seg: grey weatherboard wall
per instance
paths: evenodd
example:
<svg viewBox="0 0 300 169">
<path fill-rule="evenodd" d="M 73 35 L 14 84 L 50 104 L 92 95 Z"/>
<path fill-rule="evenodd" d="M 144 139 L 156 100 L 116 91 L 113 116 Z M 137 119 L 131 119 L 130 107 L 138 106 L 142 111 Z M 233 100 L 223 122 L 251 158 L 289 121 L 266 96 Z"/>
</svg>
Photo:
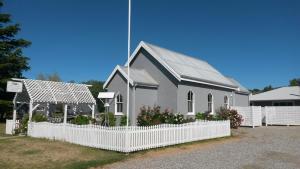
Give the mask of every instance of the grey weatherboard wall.
<svg viewBox="0 0 300 169">
<path fill-rule="evenodd" d="M 216 87 L 205 85 L 185 82 L 178 85 L 178 99 L 177 97 L 178 105 L 178 112 L 185 114 L 186 114 L 188 109 L 187 106 L 187 95 L 189 91 L 192 91 L 194 95 L 195 103 L 195 113 L 200 112 L 204 113 L 204 112 L 208 111 L 208 94 L 211 93 L 213 97 L 214 111 L 216 112 L 220 107 L 224 106 L 224 97 L 227 96 L 229 100 L 233 90 L 232 90 Z"/>
<path fill-rule="evenodd" d="M 123 112 L 125 116 L 127 113 L 127 80 L 118 72 L 117 72 L 109 83 L 106 90 L 115 92 L 115 94 L 121 94 L 123 99 Z M 109 111 L 114 113 L 115 111 L 115 98 L 111 103 L 109 109 Z M 130 116 L 130 121 L 133 122 L 135 121 L 134 116 Z M 132 100 L 132 88 L 131 86 L 130 91 L 130 100 Z M 133 112 L 132 109 L 133 106 L 130 106 L 130 112 Z M 133 104 L 133 102 L 132 101 L 129 103 Z"/>
<path fill-rule="evenodd" d="M 177 98 L 177 80 L 159 63 L 146 51 L 142 49 L 141 51 L 137 53 L 138 56 L 136 57 L 134 61 L 132 61 L 130 66 L 134 68 L 146 70 L 153 78 L 155 80 L 159 83 L 159 85 L 157 89 L 157 104 L 163 109 L 171 109 L 175 112 L 177 112 L 177 100 L 173 98 Z"/>
</svg>

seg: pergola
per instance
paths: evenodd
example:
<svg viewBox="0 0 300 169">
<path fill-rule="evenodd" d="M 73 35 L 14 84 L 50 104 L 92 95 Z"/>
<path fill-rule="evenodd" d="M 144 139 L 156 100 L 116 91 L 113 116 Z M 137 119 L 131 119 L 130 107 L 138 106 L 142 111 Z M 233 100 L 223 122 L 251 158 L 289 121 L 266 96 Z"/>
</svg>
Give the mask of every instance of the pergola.
<svg viewBox="0 0 300 169">
<path fill-rule="evenodd" d="M 58 82 L 38 80 L 26 79 L 20 79 L 14 78 L 11 80 L 22 82 L 23 84 L 23 89 L 21 93 L 16 93 L 13 102 L 14 106 L 13 117 L 14 122 L 16 119 L 17 110 L 24 104 L 29 104 L 29 121 L 31 121 L 33 112 L 40 104 L 45 103 L 47 104 L 47 114 L 49 114 L 49 104 L 64 104 L 64 123 L 68 122 L 67 121 L 67 113 L 68 105 L 73 104 L 71 105 L 86 104 L 92 111 L 92 117 L 95 118 L 95 109 L 96 101 L 88 88 L 90 85 L 71 83 Z M 22 105 L 17 107 L 17 103 Z"/>
</svg>

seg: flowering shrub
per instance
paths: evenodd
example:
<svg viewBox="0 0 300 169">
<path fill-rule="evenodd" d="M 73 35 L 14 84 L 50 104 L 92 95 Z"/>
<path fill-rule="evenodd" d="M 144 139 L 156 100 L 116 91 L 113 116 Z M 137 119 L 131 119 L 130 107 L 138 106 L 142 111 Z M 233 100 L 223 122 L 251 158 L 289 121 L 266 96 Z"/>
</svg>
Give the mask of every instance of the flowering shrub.
<svg viewBox="0 0 300 169">
<path fill-rule="evenodd" d="M 241 115 L 235 110 L 228 109 L 224 108 L 220 108 L 220 109 L 217 113 L 217 117 L 218 115 L 219 119 L 228 120 L 230 120 L 230 124 L 231 128 L 237 129 L 241 124 L 243 120 Z"/>
<path fill-rule="evenodd" d="M 209 121 L 214 120 L 221 120 L 223 119 L 219 117 L 218 114 L 215 115 L 208 112 L 202 113 L 203 112 L 198 112 L 195 117 L 197 118 L 195 119 L 204 120 L 211 120 Z"/>
<path fill-rule="evenodd" d="M 178 113 L 174 114 L 173 112 L 168 109 L 166 109 L 162 112 L 160 112 L 160 106 L 154 106 L 153 108 L 144 106 L 144 107 L 141 108 L 141 111 L 137 118 L 137 122 L 138 126 L 146 126 L 162 124 L 180 124 L 194 121 L 194 119 L 192 118 L 185 119 L 183 114 Z"/>
</svg>

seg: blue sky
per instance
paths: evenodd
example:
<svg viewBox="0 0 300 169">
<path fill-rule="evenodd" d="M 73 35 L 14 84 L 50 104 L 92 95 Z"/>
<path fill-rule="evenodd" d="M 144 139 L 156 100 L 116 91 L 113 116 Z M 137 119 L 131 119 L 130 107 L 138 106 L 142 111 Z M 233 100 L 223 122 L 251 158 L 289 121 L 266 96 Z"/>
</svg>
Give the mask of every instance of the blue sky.
<svg viewBox="0 0 300 169">
<path fill-rule="evenodd" d="M 141 40 L 205 60 L 225 75 L 232 76 L 248 88 L 261 88 L 267 85 L 280 86 L 287 85 L 289 80 L 295 77 L 300 77 L 300 0 L 238 0 L 234 1 L 230 0 L 208 0 L 204 1 L 196 0 L 132 0 L 132 52 Z M 55 72 L 59 73 L 64 81 L 74 80 L 79 82 L 91 79 L 105 80 L 117 64 L 123 65 L 127 58 L 127 0 L 90 0 L 86 1 L 80 0 L 6 0 L 3 11 L 12 14 L 13 21 L 22 24 L 22 30 L 18 36 L 32 41 L 32 46 L 23 51 L 30 59 L 31 70 L 23 74 L 29 78 L 34 78 L 40 73 L 50 74 Z"/>
</svg>

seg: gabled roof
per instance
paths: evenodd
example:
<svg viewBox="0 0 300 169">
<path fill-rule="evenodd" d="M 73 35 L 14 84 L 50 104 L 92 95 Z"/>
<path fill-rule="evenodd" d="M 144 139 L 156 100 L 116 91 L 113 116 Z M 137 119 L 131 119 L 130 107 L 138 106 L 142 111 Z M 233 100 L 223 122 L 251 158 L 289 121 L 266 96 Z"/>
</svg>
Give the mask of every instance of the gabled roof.
<svg viewBox="0 0 300 169">
<path fill-rule="evenodd" d="M 300 86 L 294 86 L 290 87 L 283 87 L 269 91 L 254 95 L 250 95 L 250 101 L 261 101 L 278 100 L 300 100 Z"/>
<path fill-rule="evenodd" d="M 148 72 L 142 69 L 140 69 L 130 68 L 130 79 L 129 81 L 131 85 L 137 84 L 135 85 L 154 86 L 152 87 L 158 86 L 158 82 L 156 82 Z M 128 73 L 127 75 L 128 70 L 127 67 L 125 67 L 117 65 L 114 70 L 110 75 L 109 77 L 103 86 L 105 88 L 109 83 L 112 78 L 115 74 L 116 72 L 120 72 L 125 79 L 128 79 Z"/>
<path fill-rule="evenodd" d="M 141 41 L 140 43 L 133 53 L 130 58 L 130 63 L 137 56 L 137 52 L 142 48 L 143 48 L 148 52 L 161 64 L 179 81 L 188 81 L 215 86 L 226 88 L 235 89 L 238 87 L 208 63 L 204 61 L 176 52 L 163 48 Z M 127 63 L 124 65 L 126 66 L 129 64 Z"/>
<path fill-rule="evenodd" d="M 231 82 L 237 86 L 238 86 L 237 92 L 239 93 L 243 93 L 248 94 L 250 93 L 248 89 L 242 85 L 237 81 L 234 79 L 230 77 L 227 77 Z"/>
<path fill-rule="evenodd" d="M 58 103 L 69 103 L 74 104 L 83 103 L 96 104 L 96 102 L 87 86 L 89 85 L 81 84 L 69 83 L 59 82 L 47 81 L 27 79 L 19 79 L 13 78 L 13 80 L 22 82 L 24 85 L 24 87 L 21 93 L 17 93 L 14 100 L 17 102 L 35 102 Z"/>
</svg>

